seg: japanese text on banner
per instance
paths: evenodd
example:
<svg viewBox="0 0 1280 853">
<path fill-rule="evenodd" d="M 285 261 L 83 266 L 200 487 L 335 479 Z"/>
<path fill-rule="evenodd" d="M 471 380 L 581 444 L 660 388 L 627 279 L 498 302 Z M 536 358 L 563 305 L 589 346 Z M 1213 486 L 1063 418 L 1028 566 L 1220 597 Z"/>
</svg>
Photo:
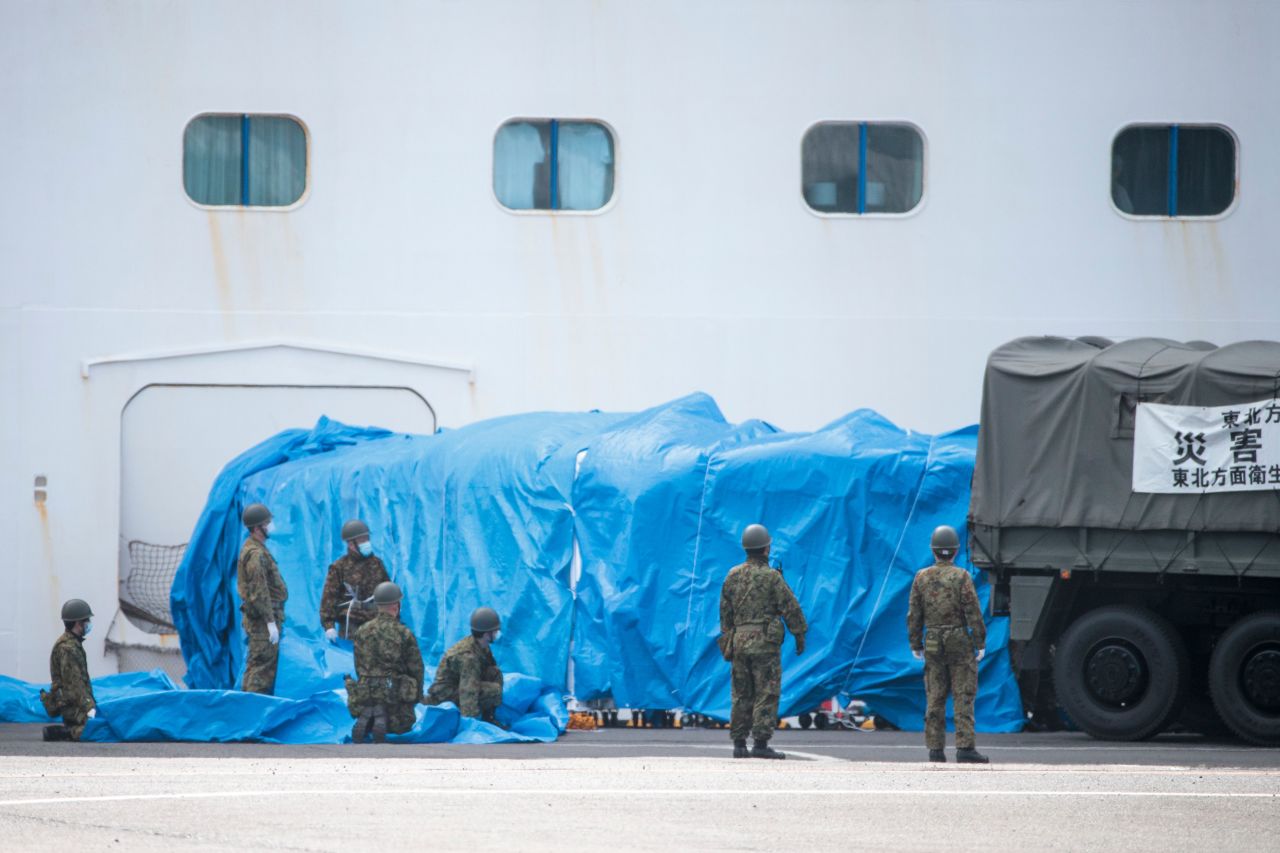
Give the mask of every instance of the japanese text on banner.
<svg viewBox="0 0 1280 853">
<path fill-rule="evenodd" d="M 1197 407 L 1142 403 L 1138 405 L 1135 423 L 1132 489 L 1141 493 L 1181 493 L 1268 490 L 1280 489 L 1280 400 L 1271 400 L 1214 407 Z"/>
</svg>

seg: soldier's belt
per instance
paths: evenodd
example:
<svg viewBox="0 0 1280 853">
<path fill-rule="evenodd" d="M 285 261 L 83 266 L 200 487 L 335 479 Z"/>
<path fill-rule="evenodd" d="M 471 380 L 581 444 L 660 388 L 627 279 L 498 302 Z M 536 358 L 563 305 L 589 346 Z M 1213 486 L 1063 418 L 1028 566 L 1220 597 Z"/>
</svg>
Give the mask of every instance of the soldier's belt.
<svg viewBox="0 0 1280 853">
<path fill-rule="evenodd" d="M 966 626 L 958 625 L 927 625 L 926 630 L 942 631 L 943 630 L 963 630 Z"/>
</svg>

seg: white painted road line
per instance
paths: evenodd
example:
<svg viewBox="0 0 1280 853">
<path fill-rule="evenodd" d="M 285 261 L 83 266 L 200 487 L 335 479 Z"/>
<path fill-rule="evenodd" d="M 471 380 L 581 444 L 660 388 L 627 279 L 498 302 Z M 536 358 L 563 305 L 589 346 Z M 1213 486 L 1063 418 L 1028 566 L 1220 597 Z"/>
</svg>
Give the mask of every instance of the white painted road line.
<svg viewBox="0 0 1280 853">
<path fill-rule="evenodd" d="M 88 796 L 77 796 L 0 800 L 0 807 L 91 803 L 284 797 L 421 796 L 451 798 L 505 796 L 557 797 L 562 796 L 598 797 L 615 796 L 628 798 L 649 797 L 735 797 L 764 796 L 772 799 L 780 797 L 847 796 L 1009 798 L 1160 798 L 1280 800 L 1280 793 L 1235 792 L 1013 790 L 830 789 L 801 791 L 752 788 L 607 789 L 505 788 L 480 789 L 406 788 L 388 787 L 373 789 L 349 789 L 330 791 L 312 789 L 280 790 L 185 792 Z"/>
</svg>

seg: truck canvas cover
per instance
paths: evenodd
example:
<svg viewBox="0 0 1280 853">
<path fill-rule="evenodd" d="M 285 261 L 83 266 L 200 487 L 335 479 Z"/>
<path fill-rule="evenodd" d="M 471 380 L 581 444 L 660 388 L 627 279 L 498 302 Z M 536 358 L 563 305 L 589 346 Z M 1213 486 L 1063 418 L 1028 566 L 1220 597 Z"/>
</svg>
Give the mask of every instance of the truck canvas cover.
<svg viewBox="0 0 1280 853">
<path fill-rule="evenodd" d="M 1181 343 L 1159 338 L 1141 338 L 1115 343 L 1095 338 L 1021 337 L 995 350 L 989 358 L 985 378 L 970 516 L 971 524 L 999 528 L 1093 528 L 1136 531 L 1170 530 L 1280 532 L 1280 492 L 1161 494 L 1137 494 L 1131 490 L 1134 416 L 1138 402 L 1193 406 L 1230 405 L 1280 397 L 1280 342 L 1250 341 L 1218 347 L 1202 342 Z"/>
</svg>

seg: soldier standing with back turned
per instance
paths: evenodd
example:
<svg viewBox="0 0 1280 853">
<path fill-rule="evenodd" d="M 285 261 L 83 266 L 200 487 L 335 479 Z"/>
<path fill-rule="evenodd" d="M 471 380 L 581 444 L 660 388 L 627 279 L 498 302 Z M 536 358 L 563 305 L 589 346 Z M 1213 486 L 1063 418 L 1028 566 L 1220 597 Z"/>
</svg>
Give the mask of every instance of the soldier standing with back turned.
<svg viewBox="0 0 1280 853">
<path fill-rule="evenodd" d="M 768 742 L 777 723 L 781 683 L 780 649 L 784 634 L 780 616 L 794 636 L 797 655 L 804 652 L 807 624 L 796 597 L 779 572 L 768 565 L 771 538 L 764 525 L 752 524 L 743 533 L 742 542 L 748 560 L 730 571 L 723 585 L 720 598 L 721 652 L 731 663 L 731 730 L 735 758 L 753 757 L 783 759 L 786 755 L 769 747 Z M 755 741 L 750 752 L 746 746 L 748 731 Z"/>
<path fill-rule="evenodd" d="M 256 503 L 245 508 L 241 519 L 249 533 L 240 553 L 237 569 L 237 591 L 241 599 L 242 626 L 248 640 L 248 650 L 241 690 L 272 695 L 276 679 L 280 634 L 284 621 L 284 604 L 289 594 L 274 559 L 265 543 L 274 527 L 271 513 L 264 504 Z"/>
<path fill-rule="evenodd" d="M 925 719 L 925 737 L 931 762 L 945 762 L 946 721 L 945 712 L 948 690 L 954 697 L 956 760 L 960 763 L 988 763 L 988 758 L 975 750 L 974 704 L 977 687 L 977 664 L 985 654 L 986 629 L 973 581 L 968 572 L 954 565 L 953 561 L 959 549 L 959 538 L 954 528 L 944 525 L 936 528 L 930 542 L 937 563 L 918 572 L 911 587 L 908 620 L 909 641 L 914 658 L 923 659 L 927 699 Z"/>
<path fill-rule="evenodd" d="M 349 520 L 342 526 L 341 535 L 346 547 L 346 553 L 330 565 L 323 588 L 320 606 L 320 621 L 328 640 L 333 643 L 340 637 L 351 639 L 360 627 L 375 618 L 376 613 L 372 607 L 366 608 L 361 604 L 371 597 L 378 585 L 390 581 L 386 568 L 373 549 L 367 525 L 362 520 Z"/>
</svg>

